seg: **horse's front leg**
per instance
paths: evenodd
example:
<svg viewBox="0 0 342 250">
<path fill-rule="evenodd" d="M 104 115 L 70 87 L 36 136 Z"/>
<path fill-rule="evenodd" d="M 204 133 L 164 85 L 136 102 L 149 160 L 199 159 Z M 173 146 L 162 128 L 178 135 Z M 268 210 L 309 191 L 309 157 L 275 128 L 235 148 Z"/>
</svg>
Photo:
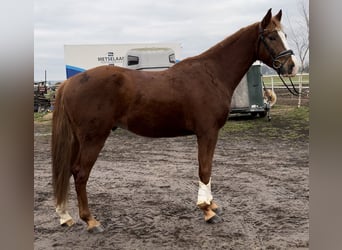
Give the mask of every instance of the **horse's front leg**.
<svg viewBox="0 0 342 250">
<path fill-rule="evenodd" d="M 222 220 L 219 216 L 221 210 L 219 208 L 217 204 L 213 201 L 213 197 L 211 191 L 211 175 L 212 163 L 213 157 L 218 135 L 218 131 L 212 131 L 211 133 L 207 133 L 204 135 L 197 135 L 198 145 L 198 149 L 199 171 L 199 185 L 197 205 L 204 213 L 204 218 L 207 223 L 218 223 L 222 221 Z"/>
</svg>

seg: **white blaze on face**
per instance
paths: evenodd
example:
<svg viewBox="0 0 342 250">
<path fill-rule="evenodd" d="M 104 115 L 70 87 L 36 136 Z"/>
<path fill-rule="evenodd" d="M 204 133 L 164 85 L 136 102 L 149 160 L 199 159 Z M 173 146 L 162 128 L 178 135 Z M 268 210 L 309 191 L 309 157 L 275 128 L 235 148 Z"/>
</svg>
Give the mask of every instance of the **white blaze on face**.
<svg viewBox="0 0 342 250">
<path fill-rule="evenodd" d="M 288 44 L 287 41 L 286 37 L 283 31 L 282 30 L 278 30 L 278 34 L 282 41 L 285 48 L 285 50 L 289 50 L 290 49 Z M 298 67 L 298 63 L 297 58 L 293 55 L 291 55 L 291 58 L 295 66 L 294 65 L 293 69 L 291 73 L 291 76 L 293 76 L 297 74 L 299 66 Z"/>
<path fill-rule="evenodd" d="M 210 179 L 208 184 L 205 184 L 200 181 L 199 182 L 198 198 L 197 205 L 204 204 L 210 205 L 213 198 L 211 192 L 211 179 Z"/>
</svg>

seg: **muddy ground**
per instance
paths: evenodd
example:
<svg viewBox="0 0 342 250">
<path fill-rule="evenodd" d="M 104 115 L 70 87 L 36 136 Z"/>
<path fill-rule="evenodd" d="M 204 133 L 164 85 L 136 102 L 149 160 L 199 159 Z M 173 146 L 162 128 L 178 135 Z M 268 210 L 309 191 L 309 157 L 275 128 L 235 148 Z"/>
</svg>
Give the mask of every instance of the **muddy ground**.
<svg viewBox="0 0 342 250">
<path fill-rule="evenodd" d="M 226 126 L 222 129 L 215 153 L 212 178 L 212 190 L 214 198 L 223 209 L 224 222 L 214 225 L 209 225 L 204 222 L 201 211 L 196 207 L 198 180 L 198 174 L 196 138 L 192 136 L 163 139 L 153 139 L 140 137 L 119 129 L 110 135 L 92 171 L 88 184 L 88 191 L 90 207 L 96 217 L 105 227 L 103 234 L 89 234 L 84 223 L 79 219 L 73 181 L 71 181 L 70 212 L 77 222 L 72 228 L 60 227 L 58 218 L 54 211 L 51 182 L 51 167 L 50 146 L 51 126 L 49 121 L 34 123 L 34 163 L 35 172 L 34 219 L 35 249 L 308 249 L 309 243 L 309 153 L 308 142 L 309 134 L 307 108 L 298 112 L 294 107 L 281 106 L 272 110 L 272 120 L 236 118 L 228 120 Z"/>
</svg>

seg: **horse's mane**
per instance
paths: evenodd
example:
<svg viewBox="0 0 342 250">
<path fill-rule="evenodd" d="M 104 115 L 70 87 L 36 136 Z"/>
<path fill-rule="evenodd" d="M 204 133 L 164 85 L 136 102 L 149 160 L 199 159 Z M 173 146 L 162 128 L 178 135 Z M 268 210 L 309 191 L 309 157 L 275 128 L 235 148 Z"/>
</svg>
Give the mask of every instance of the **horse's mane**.
<svg viewBox="0 0 342 250">
<path fill-rule="evenodd" d="M 255 23 L 248 26 L 242 28 L 237 31 L 224 39 L 224 40 L 216 44 L 207 50 L 203 52 L 200 56 L 202 55 L 204 56 L 210 54 L 219 50 L 223 47 L 228 47 L 233 44 L 240 40 L 242 36 L 240 35 L 245 31 L 250 29 L 256 25 L 258 23 Z"/>
<path fill-rule="evenodd" d="M 218 50 L 222 47 L 228 47 L 233 44 L 235 43 L 242 38 L 241 34 L 245 31 L 250 29 L 257 25 L 259 25 L 260 22 L 256 22 L 256 23 L 249 25 L 240 29 L 231 35 L 227 37 L 222 41 L 216 44 L 198 56 L 204 55 L 202 56 L 207 55 Z M 275 28 L 282 30 L 282 28 L 283 28 L 281 24 L 277 19 L 274 18 L 273 17 L 271 22 L 273 27 L 271 27 L 272 29 Z"/>
</svg>

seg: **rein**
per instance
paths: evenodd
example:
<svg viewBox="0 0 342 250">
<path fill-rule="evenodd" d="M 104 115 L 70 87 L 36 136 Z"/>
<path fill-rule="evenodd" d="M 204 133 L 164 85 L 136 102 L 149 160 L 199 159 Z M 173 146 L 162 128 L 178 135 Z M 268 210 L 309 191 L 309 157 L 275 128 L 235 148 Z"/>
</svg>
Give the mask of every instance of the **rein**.
<svg viewBox="0 0 342 250">
<path fill-rule="evenodd" d="M 295 87 L 292 81 L 291 77 L 288 77 L 291 83 L 292 87 L 293 90 L 291 90 L 282 77 L 278 72 L 278 75 L 280 79 L 281 79 L 284 85 L 292 95 L 297 96 L 301 95 L 300 94 L 296 88 Z"/>
<path fill-rule="evenodd" d="M 299 96 L 300 93 L 298 91 L 295 87 L 292 81 L 291 77 L 288 77 L 291 83 L 292 89 L 291 91 L 291 89 L 280 74 L 280 70 L 283 65 L 278 59 L 287 56 L 295 55 L 294 54 L 293 50 L 288 49 L 281 52 L 277 55 L 275 55 L 274 51 L 270 48 L 265 39 L 264 34 L 265 30 L 259 25 L 259 36 L 257 50 L 257 55 L 259 52 L 260 43 L 262 42 L 265 47 L 269 53 L 272 59 L 273 68 L 275 69 L 279 77 L 283 83 L 284 85 L 291 94 L 295 96 Z"/>
</svg>

